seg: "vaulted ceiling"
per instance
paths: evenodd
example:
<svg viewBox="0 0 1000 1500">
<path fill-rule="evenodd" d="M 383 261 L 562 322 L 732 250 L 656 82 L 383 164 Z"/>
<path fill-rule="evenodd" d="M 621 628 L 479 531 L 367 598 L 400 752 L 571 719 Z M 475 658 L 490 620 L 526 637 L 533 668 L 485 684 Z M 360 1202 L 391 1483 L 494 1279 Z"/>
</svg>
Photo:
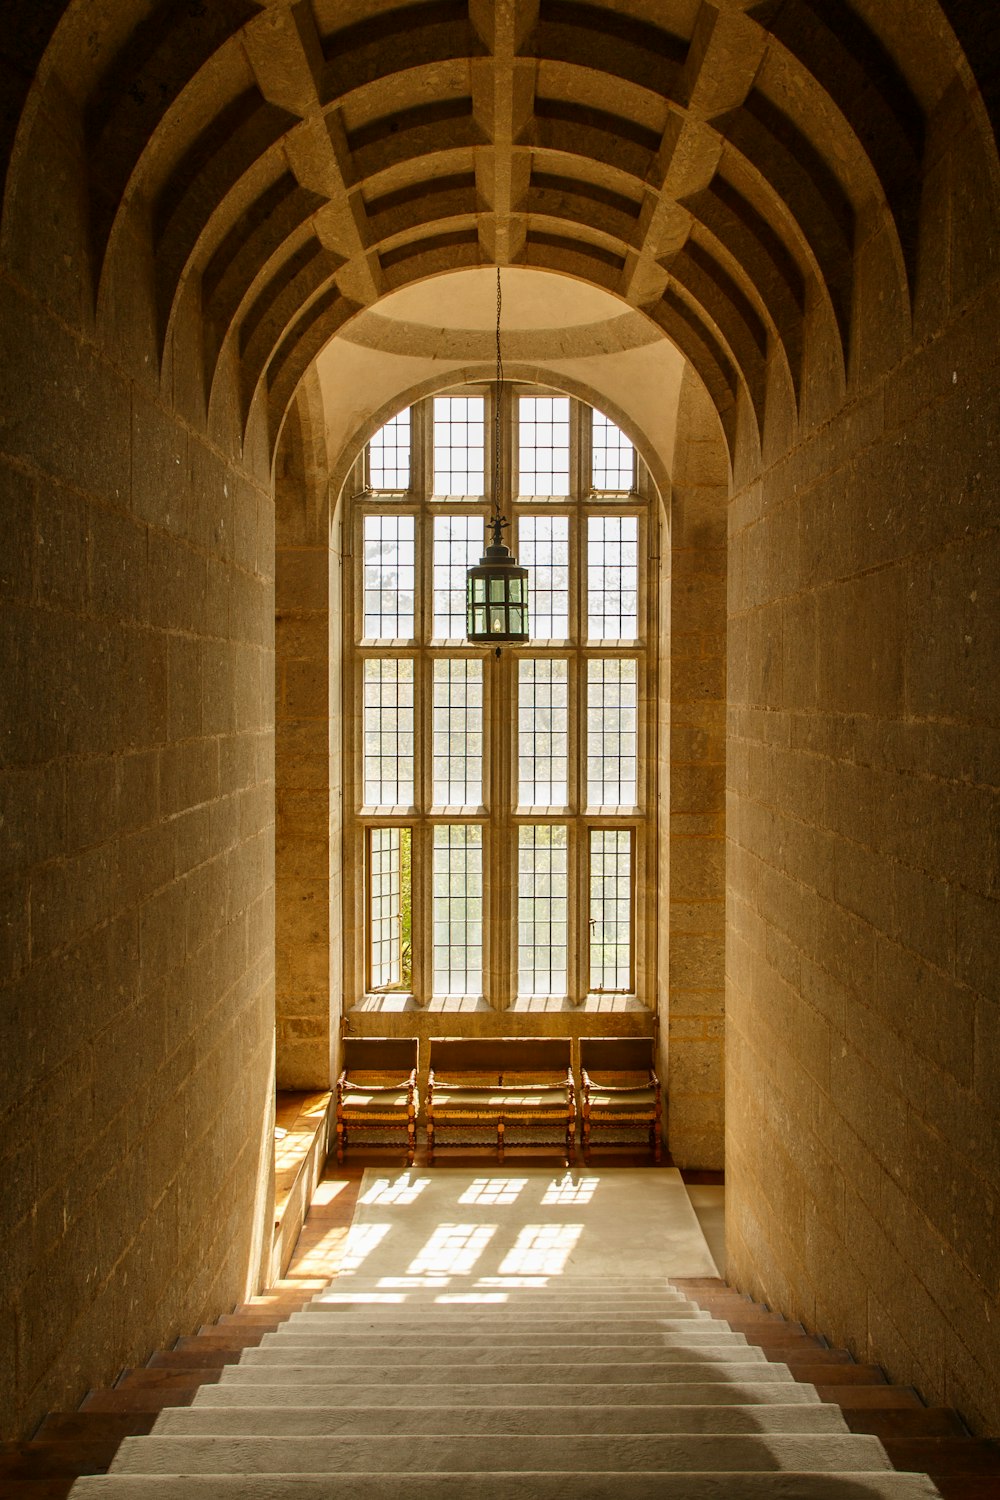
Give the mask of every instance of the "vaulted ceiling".
<svg viewBox="0 0 1000 1500">
<path fill-rule="evenodd" d="M 815 331 L 848 364 L 857 242 L 874 209 L 891 237 L 896 292 L 904 302 L 911 295 L 927 117 L 966 66 L 939 6 L 880 0 L 616 0 L 600 5 L 563 0 L 170 0 L 157 4 L 76 2 L 64 12 L 38 86 L 59 89 L 72 104 L 86 158 L 92 284 L 98 297 L 131 211 L 149 226 L 160 349 L 166 349 L 184 291 L 200 289 L 203 380 L 209 396 L 225 355 L 236 362 L 243 423 L 263 401 L 273 436 L 302 374 L 334 333 L 388 292 L 440 271 L 494 263 L 538 267 L 583 279 L 619 296 L 665 333 L 700 373 L 730 434 L 741 392 L 759 427 L 774 383 L 797 403 L 807 342 Z"/>
</svg>

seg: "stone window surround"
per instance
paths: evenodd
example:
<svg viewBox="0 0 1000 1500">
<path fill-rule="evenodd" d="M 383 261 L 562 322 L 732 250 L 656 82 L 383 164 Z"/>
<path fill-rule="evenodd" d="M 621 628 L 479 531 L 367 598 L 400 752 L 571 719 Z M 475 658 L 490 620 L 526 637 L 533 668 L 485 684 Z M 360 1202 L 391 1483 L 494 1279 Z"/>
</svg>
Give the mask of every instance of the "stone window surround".
<svg viewBox="0 0 1000 1500">
<path fill-rule="evenodd" d="M 369 1011 L 466 1012 L 476 1010 L 534 1013 L 643 1006 L 655 1010 L 657 717 L 652 700 L 658 644 L 656 583 L 651 530 L 657 523 L 654 488 L 638 454 L 634 493 L 592 491 L 589 406 L 571 397 L 570 499 L 517 499 L 508 511 L 517 512 L 575 516 L 570 532 L 570 643 L 530 642 L 524 647 L 505 647 L 498 661 L 489 648 L 431 642 L 432 586 L 432 516 L 489 513 L 485 495 L 445 499 L 433 496 L 433 395 L 411 407 L 411 485 L 407 491 L 373 491 L 368 484 L 367 447 L 356 463 L 345 522 L 343 722 L 344 729 L 345 891 L 344 993 Z M 484 808 L 459 812 L 431 810 L 429 754 L 418 769 L 417 812 L 409 809 L 386 814 L 364 809 L 360 801 L 361 693 L 364 659 L 399 655 L 414 659 L 417 679 L 426 683 L 417 717 L 417 743 L 430 743 L 430 678 L 433 659 L 471 656 L 484 661 Z M 484 995 L 469 998 L 430 995 L 431 845 L 434 826 L 452 822 L 480 823 L 484 829 Z M 569 979 L 566 997 L 517 996 L 516 828 L 528 823 L 562 823 L 569 828 L 570 861 Z M 639 807 L 618 812 L 585 810 L 582 719 L 586 711 L 586 661 L 625 654 L 639 659 Z M 533 812 L 514 808 L 517 662 L 522 656 L 557 657 L 570 662 L 570 809 Z M 413 992 L 370 990 L 366 924 L 367 832 L 375 825 L 413 828 Z M 624 827 L 632 831 L 633 991 L 627 994 L 590 993 L 586 982 L 589 905 L 588 829 Z M 418 516 L 416 643 L 362 645 L 362 535 L 365 516 L 389 509 Z M 639 639 L 634 643 L 589 643 L 584 639 L 586 516 L 598 514 L 635 515 L 639 523 Z M 502 431 L 511 486 L 516 495 L 517 403 L 519 395 L 565 394 L 542 386 L 505 382 Z M 493 384 L 485 383 L 449 388 L 448 395 L 473 394 L 486 396 L 486 476 L 492 472 Z"/>
</svg>

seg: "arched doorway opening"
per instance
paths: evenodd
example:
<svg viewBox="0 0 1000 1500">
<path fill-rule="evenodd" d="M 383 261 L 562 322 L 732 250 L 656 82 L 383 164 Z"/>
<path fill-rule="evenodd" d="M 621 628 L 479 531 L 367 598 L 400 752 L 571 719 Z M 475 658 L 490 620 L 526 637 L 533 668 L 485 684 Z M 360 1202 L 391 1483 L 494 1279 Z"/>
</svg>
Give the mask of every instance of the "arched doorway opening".
<svg viewBox="0 0 1000 1500">
<path fill-rule="evenodd" d="M 629 1003 L 580 991 L 573 1004 L 505 1004 L 458 1024 L 483 1029 L 646 1029 L 660 1019 L 664 1077 L 670 1081 L 672 1141 L 676 1159 L 690 1166 L 722 1166 L 723 731 L 725 624 L 725 502 L 727 462 L 721 431 L 707 401 L 668 342 L 613 298 L 562 277 L 513 269 L 504 284 L 511 329 L 505 336 L 505 364 L 513 380 L 546 378 L 573 413 L 574 475 L 582 517 L 594 485 L 581 469 L 584 422 L 589 456 L 591 407 L 609 408 L 642 444 L 644 487 L 654 501 L 643 536 L 644 598 L 649 611 L 642 638 L 656 649 L 643 709 L 651 769 L 645 803 L 652 830 L 634 886 L 643 911 L 643 1000 Z M 351 498 L 364 487 L 355 432 L 345 437 L 342 391 L 365 392 L 374 413 L 359 424 L 365 437 L 394 409 L 384 392 L 395 381 L 408 405 L 416 397 L 413 464 L 428 470 L 432 440 L 432 393 L 443 386 L 485 390 L 494 293 L 489 271 L 463 271 L 399 294 L 329 347 L 311 388 L 316 432 L 325 413 L 327 440 L 344 443 L 330 464 L 332 484 L 322 475 L 311 511 L 318 519 L 326 492 L 334 505 L 329 556 L 317 518 L 313 574 L 331 579 L 331 662 L 292 656 L 287 669 L 298 684 L 307 665 L 319 692 L 314 707 L 315 758 L 308 769 L 297 759 L 298 784 L 282 788 L 282 725 L 293 739 L 307 733 L 302 708 L 283 698 L 282 630 L 300 651 L 305 615 L 290 592 L 278 597 L 278 1012 L 289 1041 L 285 1074 L 279 1040 L 279 1077 L 299 1086 L 324 1082 L 342 1017 L 349 1011 L 354 1029 L 441 1031 L 441 1004 L 419 1006 L 364 995 L 363 923 L 353 921 L 354 892 L 364 888 L 365 855 L 354 850 L 351 877 L 342 885 L 336 850 L 362 804 L 331 799 L 329 854 L 316 841 L 327 814 L 314 790 L 328 763 L 343 766 L 343 719 L 333 718 L 334 740 L 327 748 L 319 735 L 321 720 L 345 689 L 339 670 L 342 559 L 356 559 L 363 542 L 348 514 Z M 288 933 L 302 935 L 302 905 L 308 905 L 316 941 L 304 949 L 282 948 L 282 867 L 289 873 Z M 302 576 L 301 495 L 296 520 L 288 524 L 289 579 Z M 332 882 L 328 924 L 321 885 L 328 868 Z M 319 1016 L 329 972 L 330 1028 Z M 675 678 L 678 723 L 671 722 L 669 686 Z M 670 887 L 671 850 L 684 869 Z M 669 1023 L 671 992 L 680 1018 L 674 1036 Z M 672 621 L 671 584 L 678 588 L 680 615 Z M 284 825 L 281 805 L 287 793 L 293 816 Z M 573 921 L 580 922 L 582 895 L 574 899 Z M 346 909 L 348 953 L 340 946 Z M 669 475 L 677 467 L 676 503 Z M 315 809 L 305 828 L 303 805 Z M 329 969 L 321 952 L 329 940 Z M 532 322 L 544 308 L 542 328 Z"/>
</svg>

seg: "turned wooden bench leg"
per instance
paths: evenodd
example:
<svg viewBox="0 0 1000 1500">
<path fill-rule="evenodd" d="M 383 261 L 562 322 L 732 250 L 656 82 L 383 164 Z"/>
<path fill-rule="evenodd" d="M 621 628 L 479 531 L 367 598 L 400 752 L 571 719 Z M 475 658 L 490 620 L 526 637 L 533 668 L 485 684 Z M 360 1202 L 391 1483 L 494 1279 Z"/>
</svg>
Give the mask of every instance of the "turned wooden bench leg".
<svg viewBox="0 0 1000 1500">
<path fill-rule="evenodd" d="M 570 1120 L 567 1122 L 566 1135 L 566 1153 L 567 1165 L 572 1165 L 575 1160 L 575 1120 Z"/>
<path fill-rule="evenodd" d="M 347 1131 L 345 1123 L 339 1119 L 336 1124 L 336 1154 L 338 1165 L 343 1165 L 347 1141 Z"/>
<path fill-rule="evenodd" d="M 427 1156 L 428 1164 L 433 1163 L 434 1157 L 435 1139 L 434 1122 L 432 1117 L 428 1115 L 426 1128 L 427 1138 Z"/>
<path fill-rule="evenodd" d="M 501 1117 L 497 1124 L 497 1158 L 499 1163 L 504 1162 L 505 1130 L 505 1122 Z"/>
</svg>

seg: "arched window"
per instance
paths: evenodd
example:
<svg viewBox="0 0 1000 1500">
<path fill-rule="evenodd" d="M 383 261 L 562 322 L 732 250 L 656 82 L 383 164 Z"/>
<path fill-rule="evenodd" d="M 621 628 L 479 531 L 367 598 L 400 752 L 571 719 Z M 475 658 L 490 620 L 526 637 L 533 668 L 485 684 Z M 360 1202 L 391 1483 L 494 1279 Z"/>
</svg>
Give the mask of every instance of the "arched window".
<svg viewBox="0 0 1000 1500">
<path fill-rule="evenodd" d="M 651 991 L 655 852 L 655 717 L 650 711 L 655 666 L 656 606 L 648 567 L 651 483 L 631 444 L 611 420 L 578 400 L 535 387 L 506 386 L 503 426 L 513 480 L 512 545 L 530 572 L 531 640 L 499 653 L 465 641 L 465 571 L 483 553 L 494 390 L 484 384 L 421 401 L 384 425 L 357 466 L 345 580 L 345 802 L 347 837 L 346 987 L 352 1003 L 386 1009 L 535 1011 L 654 1000 Z"/>
</svg>

